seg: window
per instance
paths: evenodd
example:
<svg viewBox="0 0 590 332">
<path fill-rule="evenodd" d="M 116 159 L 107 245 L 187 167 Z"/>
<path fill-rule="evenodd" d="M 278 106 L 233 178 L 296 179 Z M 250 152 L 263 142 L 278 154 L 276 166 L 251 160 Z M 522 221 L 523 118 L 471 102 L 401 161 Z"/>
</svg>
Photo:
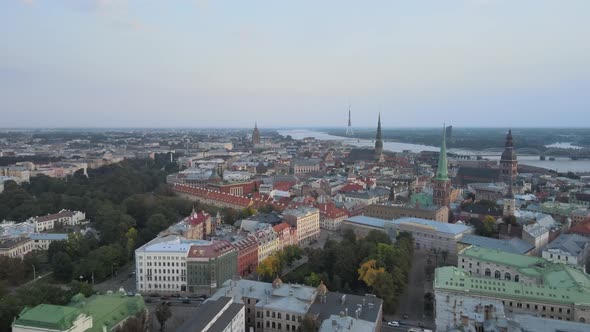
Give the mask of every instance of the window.
<svg viewBox="0 0 590 332">
<path fill-rule="evenodd" d="M 500 271 L 496 270 L 495 273 L 495 277 L 496 279 L 500 279 L 501 278 L 501 274 Z"/>
<path fill-rule="evenodd" d="M 491 275 L 491 270 L 488 268 L 486 268 L 485 271 L 485 276 L 490 277 Z"/>
<path fill-rule="evenodd" d="M 506 272 L 504 276 L 504 279 L 509 280 L 511 280 L 511 276 L 510 273 Z"/>
<path fill-rule="evenodd" d="M 515 275 L 514 280 L 515 282 L 519 282 L 519 275 Z"/>
</svg>

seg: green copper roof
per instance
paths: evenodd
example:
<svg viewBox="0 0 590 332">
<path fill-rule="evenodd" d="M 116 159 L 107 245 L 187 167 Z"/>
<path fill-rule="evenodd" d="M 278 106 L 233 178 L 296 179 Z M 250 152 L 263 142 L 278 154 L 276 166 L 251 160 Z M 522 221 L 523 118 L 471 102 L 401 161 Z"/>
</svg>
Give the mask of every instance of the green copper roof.
<svg viewBox="0 0 590 332">
<path fill-rule="evenodd" d="M 33 308 L 24 308 L 18 319 L 13 322 L 13 325 L 32 327 L 43 329 L 58 330 L 67 330 L 71 328 L 74 322 L 82 312 L 76 308 L 66 306 L 62 306 L 45 304 L 41 304 Z"/>
<path fill-rule="evenodd" d="M 436 268 L 434 286 L 435 290 L 445 290 L 465 292 L 473 296 L 483 296 L 516 299 L 524 299 L 552 303 L 584 305 L 590 305 L 590 293 L 587 288 L 578 286 L 560 287 L 552 285 L 534 285 L 528 286 L 526 283 L 502 280 L 487 277 L 473 277 L 464 271 L 456 267 L 447 266 L 447 267 Z"/>
<path fill-rule="evenodd" d="M 78 307 L 79 309 L 93 317 L 93 328 L 86 331 L 90 332 L 101 332 L 103 324 L 109 330 L 127 317 L 137 314 L 145 308 L 145 304 L 142 297 L 138 296 L 133 296 L 129 297 L 119 291 L 112 294 L 100 295 L 93 295 L 84 301 L 76 303 L 72 303 L 69 305 Z"/>
<path fill-rule="evenodd" d="M 429 208 L 434 206 L 433 200 L 433 196 L 429 194 L 425 193 L 415 193 L 410 197 L 410 201 L 409 205 L 418 208 Z"/>
<path fill-rule="evenodd" d="M 39 305 L 31 309 L 24 309 L 20 316 L 13 324 L 38 328 L 64 331 L 71 328 L 75 320 L 81 313 L 92 317 L 93 327 L 85 332 L 102 332 L 105 325 L 108 331 L 128 317 L 136 314 L 145 309 L 145 304 L 142 297 L 138 296 L 127 297 L 123 292 L 116 292 L 112 294 L 100 295 L 94 295 L 88 298 L 85 298 L 79 294 L 73 297 L 72 302 L 67 306 L 60 306 L 44 304 Z"/>
<path fill-rule="evenodd" d="M 588 301 L 590 301 L 590 277 L 574 267 L 568 265 L 551 262 L 543 258 L 517 254 L 475 246 L 471 246 L 461 251 L 460 255 L 474 258 L 478 260 L 505 266 L 512 266 L 522 275 L 540 279 L 545 287 L 551 287 L 555 289 L 574 288 L 584 292 L 589 296 Z"/>
<path fill-rule="evenodd" d="M 436 173 L 435 180 L 445 181 L 449 180 L 448 173 L 447 157 L 446 146 L 446 128 L 447 127 L 443 126 L 442 135 L 442 140 L 439 157 L 437 170 Z"/>
</svg>

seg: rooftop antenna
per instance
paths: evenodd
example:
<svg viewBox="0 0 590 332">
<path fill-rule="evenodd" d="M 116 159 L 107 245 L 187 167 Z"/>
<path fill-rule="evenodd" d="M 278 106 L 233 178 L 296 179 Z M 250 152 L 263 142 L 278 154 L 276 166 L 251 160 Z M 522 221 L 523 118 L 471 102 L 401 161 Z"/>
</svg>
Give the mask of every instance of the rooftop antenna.
<svg viewBox="0 0 590 332">
<path fill-rule="evenodd" d="M 348 104 L 348 124 L 346 132 L 347 137 L 348 136 L 353 136 L 354 134 L 353 130 L 351 126 L 351 116 L 350 101 Z"/>
</svg>

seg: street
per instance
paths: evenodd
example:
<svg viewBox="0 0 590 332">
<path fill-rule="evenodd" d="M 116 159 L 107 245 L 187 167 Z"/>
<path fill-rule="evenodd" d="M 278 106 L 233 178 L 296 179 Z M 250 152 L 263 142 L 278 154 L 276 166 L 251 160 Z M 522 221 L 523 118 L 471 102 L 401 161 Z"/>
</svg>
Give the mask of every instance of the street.
<svg viewBox="0 0 590 332">
<path fill-rule="evenodd" d="M 100 283 L 94 285 L 94 290 L 104 293 L 110 290 L 115 291 L 119 290 L 122 286 L 126 292 L 136 292 L 136 282 L 135 275 L 130 275 L 135 269 L 135 264 L 133 263 L 125 266 L 115 271 L 115 276 Z"/>
<path fill-rule="evenodd" d="M 410 327 L 422 324 L 427 327 L 434 325 L 431 317 L 427 317 L 424 313 L 424 294 L 431 289 L 427 284 L 424 271 L 427 258 L 427 254 L 419 250 L 415 250 L 413 256 L 411 269 L 408 278 L 408 283 L 404 292 L 400 297 L 398 303 L 398 308 L 396 314 L 392 315 L 385 315 L 388 321 L 398 321 L 403 324 L 412 325 L 413 326 L 407 326 L 405 330 Z M 408 315 L 407 319 L 403 319 L 403 315 Z"/>
</svg>

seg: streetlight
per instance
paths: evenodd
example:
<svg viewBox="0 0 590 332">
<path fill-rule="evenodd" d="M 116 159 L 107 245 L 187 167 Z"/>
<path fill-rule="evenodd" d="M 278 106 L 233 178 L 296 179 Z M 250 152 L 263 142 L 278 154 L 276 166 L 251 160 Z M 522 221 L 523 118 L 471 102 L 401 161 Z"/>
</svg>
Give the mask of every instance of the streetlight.
<svg viewBox="0 0 590 332">
<path fill-rule="evenodd" d="M 33 281 L 36 280 L 36 270 L 34 264 L 32 264 L 33 270 Z"/>
</svg>

